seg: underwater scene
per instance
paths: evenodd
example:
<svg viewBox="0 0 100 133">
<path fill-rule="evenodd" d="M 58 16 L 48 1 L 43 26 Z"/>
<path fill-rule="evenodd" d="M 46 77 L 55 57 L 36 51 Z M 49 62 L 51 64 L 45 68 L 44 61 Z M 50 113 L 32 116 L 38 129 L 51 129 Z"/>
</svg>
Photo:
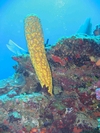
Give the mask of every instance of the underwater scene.
<svg viewBox="0 0 100 133">
<path fill-rule="evenodd" d="M 0 3 L 0 133 L 100 133 L 100 1 L 98 0 L 29 0 L 1 0 Z"/>
</svg>

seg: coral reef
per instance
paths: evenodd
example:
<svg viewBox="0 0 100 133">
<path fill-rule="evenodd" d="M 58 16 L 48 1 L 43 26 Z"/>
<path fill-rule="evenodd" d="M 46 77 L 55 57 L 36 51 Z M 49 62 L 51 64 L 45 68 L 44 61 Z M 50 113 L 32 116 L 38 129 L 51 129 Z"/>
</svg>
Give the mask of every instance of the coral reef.
<svg viewBox="0 0 100 133">
<path fill-rule="evenodd" d="M 47 58 L 49 63 L 51 67 L 53 83 L 53 96 L 48 95 L 48 90 L 46 86 L 41 86 L 35 72 L 35 70 L 32 65 L 30 57 L 27 53 L 21 56 L 13 56 L 12 59 L 18 63 L 13 67 L 15 70 L 15 74 L 11 77 L 7 79 L 0 81 L 0 132 L 7 133 L 40 133 L 84 133 L 97 131 L 99 133 L 99 128 L 98 130 L 99 125 L 98 121 L 100 117 L 100 102 L 98 97 L 99 95 L 97 91 L 100 86 L 100 66 L 98 66 L 96 62 L 99 60 L 100 52 L 100 45 L 96 43 L 95 38 L 91 39 L 87 36 L 83 36 L 83 38 L 79 38 L 78 36 L 74 36 L 67 38 L 63 38 L 57 42 L 57 43 L 52 49 L 47 51 Z"/>
<path fill-rule="evenodd" d="M 19 55 L 13 56 L 12 58 L 17 64 L 13 67 L 15 71 L 14 75 L 4 80 L 0 80 L 0 133 L 91 133 L 100 133 L 100 71 L 100 40 L 97 36 L 79 35 L 74 35 L 70 37 L 62 38 L 50 49 L 45 52 L 43 35 L 41 26 L 40 21 L 37 16 L 28 16 L 25 21 L 25 32 L 29 50 L 30 55 L 26 52 L 21 55 L 22 50 L 17 45 L 15 50 L 13 51 L 13 43 L 8 46 L 13 52 L 20 51 L 19 52 Z"/>
</svg>

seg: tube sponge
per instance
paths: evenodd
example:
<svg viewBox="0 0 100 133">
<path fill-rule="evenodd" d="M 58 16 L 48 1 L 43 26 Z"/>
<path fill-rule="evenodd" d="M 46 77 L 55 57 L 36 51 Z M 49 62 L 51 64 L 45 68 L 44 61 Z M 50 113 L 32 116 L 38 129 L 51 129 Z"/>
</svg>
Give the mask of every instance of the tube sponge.
<svg viewBox="0 0 100 133">
<path fill-rule="evenodd" d="M 38 78 L 42 87 L 45 85 L 47 88 L 48 86 L 48 91 L 52 96 L 52 79 L 51 72 L 47 59 L 45 51 L 44 42 L 44 40 L 42 28 L 40 20 L 37 16 L 28 16 L 25 20 L 25 33 L 27 42 L 30 55 L 31 60 L 33 65 Z"/>
</svg>

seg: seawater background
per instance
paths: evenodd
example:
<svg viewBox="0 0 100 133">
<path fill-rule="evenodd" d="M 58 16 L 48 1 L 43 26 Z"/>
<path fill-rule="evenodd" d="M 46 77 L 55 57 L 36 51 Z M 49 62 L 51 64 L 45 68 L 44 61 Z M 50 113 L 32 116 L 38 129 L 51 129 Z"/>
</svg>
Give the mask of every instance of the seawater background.
<svg viewBox="0 0 100 133">
<path fill-rule="evenodd" d="M 100 24 L 100 0 L 0 0 L 0 79 L 8 78 L 10 76 L 14 73 L 12 66 L 16 64 L 15 63 L 11 58 L 12 55 L 14 55 L 12 52 L 7 49 L 6 44 L 8 43 L 9 39 L 13 40 L 17 44 L 27 50 L 27 46 L 24 33 L 24 20 L 27 15 L 32 14 L 36 14 L 41 20 L 42 26 L 43 28 L 45 43 L 47 38 L 48 40 L 49 38 L 49 43 L 52 44 L 57 43 L 58 39 L 64 36 L 69 36 L 76 33 L 79 28 L 85 21 L 89 16 L 91 19 L 93 30 L 97 24 Z"/>
</svg>

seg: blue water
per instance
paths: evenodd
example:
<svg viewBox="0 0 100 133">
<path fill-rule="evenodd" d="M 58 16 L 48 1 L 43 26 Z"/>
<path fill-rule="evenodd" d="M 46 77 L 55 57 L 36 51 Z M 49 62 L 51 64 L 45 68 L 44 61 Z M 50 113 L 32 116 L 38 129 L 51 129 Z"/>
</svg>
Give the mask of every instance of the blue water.
<svg viewBox="0 0 100 133">
<path fill-rule="evenodd" d="M 56 43 L 58 39 L 64 36 L 69 36 L 76 33 L 80 26 L 84 23 L 86 19 L 90 17 L 91 19 L 93 30 L 97 24 L 100 24 L 100 0 L 0 0 L 0 79 L 8 78 L 10 76 L 14 73 L 12 66 L 16 64 L 15 63 L 11 58 L 12 55 L 14 55 L 11 51 L 10 52 L 6 46 L 10 38 L 12 40 L 20 46 L 27 50 L 27 46 L 24 33 L 24 21 L 25 17 L 29 14 L 35 14 L 41 19 L 42 27 L 43 27 L 45 42 L 48 38 L 49 39 L 49 43 L 52 44 Z"/>
</svg>

